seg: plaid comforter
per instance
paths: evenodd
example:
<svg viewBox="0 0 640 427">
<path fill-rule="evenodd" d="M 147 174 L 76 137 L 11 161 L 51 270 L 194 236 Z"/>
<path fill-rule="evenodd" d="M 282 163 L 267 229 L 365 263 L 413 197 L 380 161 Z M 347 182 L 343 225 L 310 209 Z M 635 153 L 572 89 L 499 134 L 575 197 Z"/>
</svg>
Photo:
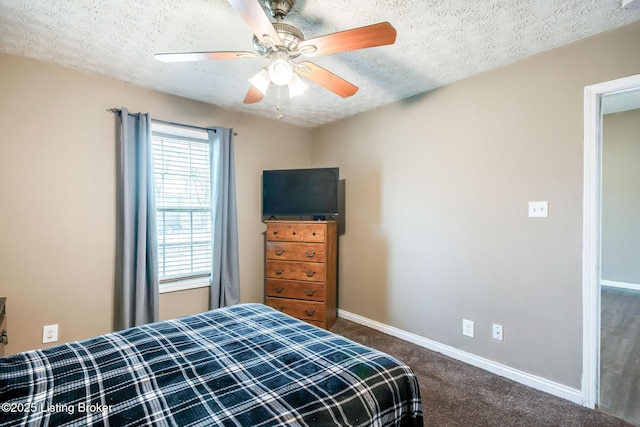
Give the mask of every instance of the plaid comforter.
<svg viewBox="0 0 640 427">
<path fill-rule="evenodd" d="M 303 425 L 316 426 L 405 426 L 422 425 L 421 403 L 417 381 L 409 367 L 391 357 L 300 321 L 260 304 L 243 304 L 176 319 L 137 327 L 84 340 L 0 358 L 0 426 L 43 425 L 61 426 L 72 425 L 131 426 L 135 425 L 198 426 L 220 425 L 229 426 Z"/>
</svg>

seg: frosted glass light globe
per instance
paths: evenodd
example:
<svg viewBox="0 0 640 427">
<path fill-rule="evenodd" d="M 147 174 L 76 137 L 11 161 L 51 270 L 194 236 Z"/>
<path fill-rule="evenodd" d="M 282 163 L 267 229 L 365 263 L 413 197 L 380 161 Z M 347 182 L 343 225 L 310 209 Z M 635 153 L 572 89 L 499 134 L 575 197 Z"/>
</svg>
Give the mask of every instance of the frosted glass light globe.
<svg viewBox="0 0 640 427">
<path fill-rule="evenodd" d="M 291 80 L 293 76 L 293 70 L 291 66 L 288 62 L 283 59 L 279 58 L 272 62 L 268 69 L 270 78 L 273 83 L 277 85 L 287 85 Z"/>
</svg>

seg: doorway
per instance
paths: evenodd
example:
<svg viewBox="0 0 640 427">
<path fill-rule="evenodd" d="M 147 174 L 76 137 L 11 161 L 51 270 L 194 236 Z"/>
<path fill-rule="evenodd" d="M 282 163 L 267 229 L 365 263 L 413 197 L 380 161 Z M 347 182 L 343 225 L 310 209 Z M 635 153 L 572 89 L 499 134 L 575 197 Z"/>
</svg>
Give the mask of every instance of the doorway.
<svg viewBox="0 0 640 427">
<path fill-rule="evenodd" d="M 602 146 L 601 255 L 601 316 L 599 409 L 640 426 L 640 330 L 640 265 L 637 260 L 640 253 L 640 154 L 640 89 L 602 96 Z"/>
<path fill-rule="evenodd" d="M 628 77 L 585 87 L 584 130 L 584 188 L 583 211 L 583 379 L 582 383 L 583 405 L 593 408 L 600 404 L 600 390 L 601 314 L 602 304 L 600 283 L 602 271 L 602 231 L 601 227 L 602 205 L 603 101 L 606 97 L 621 96 L 640 89 L 640 75 Z"/>
</svg>

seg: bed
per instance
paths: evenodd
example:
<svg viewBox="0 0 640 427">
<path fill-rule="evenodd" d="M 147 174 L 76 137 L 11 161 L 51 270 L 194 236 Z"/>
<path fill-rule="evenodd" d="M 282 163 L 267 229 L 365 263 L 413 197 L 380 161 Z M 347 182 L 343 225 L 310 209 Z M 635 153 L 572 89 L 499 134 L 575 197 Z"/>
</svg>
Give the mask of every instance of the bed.
<svg viewBox="0 0 640 427">
<path fill-rule="evenodd" d="M 47 425 L 64 426 L 79 425 L 122 426 L 146 425 L 173 426 L 260 426 L 283 425 L 334 426 L 422 426 L 422 407 L 416 378 L 408 366 L 392 357 L 301 321 L 261 304 L 241 304 L 175 319 L 149 324 L 84 340 L 0 358 L 0 426 Z"/>
</svg>

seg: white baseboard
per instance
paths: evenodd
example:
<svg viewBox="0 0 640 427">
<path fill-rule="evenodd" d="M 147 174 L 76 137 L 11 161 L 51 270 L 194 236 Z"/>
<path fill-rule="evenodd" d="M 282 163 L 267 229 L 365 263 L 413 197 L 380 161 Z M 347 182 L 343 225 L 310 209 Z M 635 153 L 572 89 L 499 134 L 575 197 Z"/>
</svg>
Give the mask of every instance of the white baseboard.
<svg viewBox="0 0 640 427">
<path fill-rule="evenodd" d="M 338 316 L 412 343 L 437 352 L 512 380 L 528 386 L 581 405 L 583 404 L 583 397 L 581 391 L 510 367 L 440 343 L 358 315 L 339 309 Z"/>
<path fill-rule="evenodd" d="M 600 280 L 600 282 L 601 286 L 619 288 L 631 290 L 640 291 L 640 284 L 613 281 L 605 280 Z"/>
</svg>

